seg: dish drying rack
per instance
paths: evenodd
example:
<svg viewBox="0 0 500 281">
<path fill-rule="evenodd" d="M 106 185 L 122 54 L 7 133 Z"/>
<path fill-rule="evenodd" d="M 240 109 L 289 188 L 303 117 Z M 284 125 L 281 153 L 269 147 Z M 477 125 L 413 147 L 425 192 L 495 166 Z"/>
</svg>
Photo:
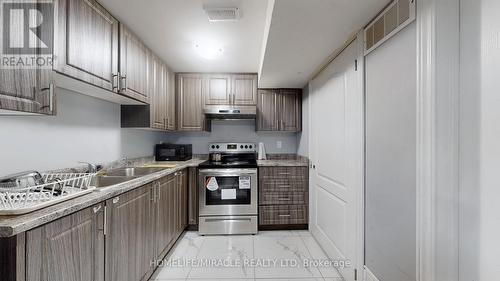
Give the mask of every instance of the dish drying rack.
<svg viewBox="0 0 500 281">
<path fill-rule="evenodd" d="M 95 188 L 91 184 L 94 174 L 84 173 L 47 173 L 41 175 L 41 180 L 33 185 L 28 184 L 22 187 L 16 182 L 0 183 L 0 215 L 15 215 L 27 213 L 70 199 L 92 192 Z"/>
</svg>

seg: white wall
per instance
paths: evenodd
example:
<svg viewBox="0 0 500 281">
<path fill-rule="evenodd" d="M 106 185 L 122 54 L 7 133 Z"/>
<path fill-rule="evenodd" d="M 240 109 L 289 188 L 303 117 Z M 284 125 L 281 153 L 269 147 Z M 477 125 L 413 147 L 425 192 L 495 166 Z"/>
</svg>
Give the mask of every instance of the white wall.
<svg viewBox="0 0 500 281">
<path fill-rule="evenodd" d="M 193 143 L 193 153 L 198 154 L 208 154 L 208 144 L 212 142 L 255 142 L 253 143 L 264 142 L 267 153 L 297 153 L 297 140 L 296 133 L 257 132 L 255 132 L 255 121 L 251 120 L 236 120 L 232 121 L 226 120 L 212 120 L 212 132 L 196 132 L 170 133 L 166 139 L 166 141 L 174 143 Z M 277 141 L 282 142 L 282 147 L 278 148 Z"/>
<path fill-rule="evenodd" d="M 211 133 L 168 133 L 137 129 L 120 129 L 120 106 L 118 105 L 68 91 L 57 89 L 57 116 L 0 116 L 0 176 L 26 170 L 46 170 L 77 166 L 79 161 L 83 161 L 95 163 L 103 163 L 116 160 L 125 156 L 130 158 L 148 156 L 153 155 L 154 144 L 161 142 L 193 143 L 194 153 L 208 153 L 208 143 L 218 141 L 235 141 L 264 142 L 268 153 L 297 153 L 297 139 L 295 133 L 256 133 L 254 122 L 248 120 L 242 121 L 214 121 Z M 277 141 L 282 141 L 282 148 L 277 148 Z"/>
<path fill-rule="evenodd" d="M 164 133 L 142 130 L 120 129 L 120 106 L 116 104 L 58 89 L 57 94 L 57 116 L 0 116 L 0 131 L 2 136 L 0 140 L 0 176 L 26 170 L 48 170 L 76 166 L 78 161 L 84 161 L 98 163 L 116 160 L 124 156 L 131 157 L 137 157 L 153 155 L 153 145 L 164 138 Z"/>
<path fill-rule="evenodd" d="M 500 171 L 500 31 L 500 19 L 498 15 L 500 8 L 500 0 L 461 0 L 461 85 L 460 148 L 461 172 L 460 197 L 461 201 L 460 220 L 461 229 L 460 236 L 460 280 L 466 281 L 473 280 L 481 281 L 498 280 L 500 275 L 500 204 L 500 181 L 498 176 Z"/>
</svg>

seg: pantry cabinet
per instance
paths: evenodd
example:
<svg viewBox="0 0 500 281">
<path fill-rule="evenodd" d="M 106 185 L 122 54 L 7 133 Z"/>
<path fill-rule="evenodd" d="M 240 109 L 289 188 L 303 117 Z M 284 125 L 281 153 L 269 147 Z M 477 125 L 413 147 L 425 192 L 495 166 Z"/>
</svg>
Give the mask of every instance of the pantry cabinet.
<svg viewBox="0 0 500 281">
<path fill-rule="evenodd" d="M 258 95 L 257 114 L 256 127 L 257 131 L 273 131 L 294 132 L 298 132 L 302 130 L 302 113 L 301 109 L 302 105 L 301 89 L 259 89 Z"/>
<path fill-rule="evenodd" d="M 119 48 L 119 22 L 99 4 L 94 0 L 57 0 L 55 3 L 55 12 L 54 17 L 56 21 L 54 25 L 54 63 L 53 67 L 55 71 L 90 84 L 107 90 L 117 92 L 119 89 L 118 82 L 118 74 L 119 60 L 118 56 Z"/>
</svg>

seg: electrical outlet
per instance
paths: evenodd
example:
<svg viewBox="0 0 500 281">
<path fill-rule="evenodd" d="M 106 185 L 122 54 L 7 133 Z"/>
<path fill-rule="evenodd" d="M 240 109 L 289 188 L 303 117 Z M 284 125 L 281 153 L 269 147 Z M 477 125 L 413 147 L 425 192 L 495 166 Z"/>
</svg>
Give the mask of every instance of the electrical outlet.
<svg viewBox="0 0 500 281">
<path fill-rule="evenodd" d="M 281 149 L 282 147 L 282 141 L 277 141 L 276 144 L 278 149 Z"/>
</svg>

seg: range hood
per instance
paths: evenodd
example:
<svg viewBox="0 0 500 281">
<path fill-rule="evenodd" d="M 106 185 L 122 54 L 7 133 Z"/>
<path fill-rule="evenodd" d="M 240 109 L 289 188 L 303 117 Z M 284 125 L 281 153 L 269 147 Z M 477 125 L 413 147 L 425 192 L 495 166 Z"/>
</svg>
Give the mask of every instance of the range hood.
<svg viewBox="0 0 500 281">
<path fill-rule="evenodd" d="M 206 107 L 204 110 L 207 119 L 224 120 L 249 119 L 256 119 L 256 106 L 212 106 L 210 107 Z"/>
</svg>

